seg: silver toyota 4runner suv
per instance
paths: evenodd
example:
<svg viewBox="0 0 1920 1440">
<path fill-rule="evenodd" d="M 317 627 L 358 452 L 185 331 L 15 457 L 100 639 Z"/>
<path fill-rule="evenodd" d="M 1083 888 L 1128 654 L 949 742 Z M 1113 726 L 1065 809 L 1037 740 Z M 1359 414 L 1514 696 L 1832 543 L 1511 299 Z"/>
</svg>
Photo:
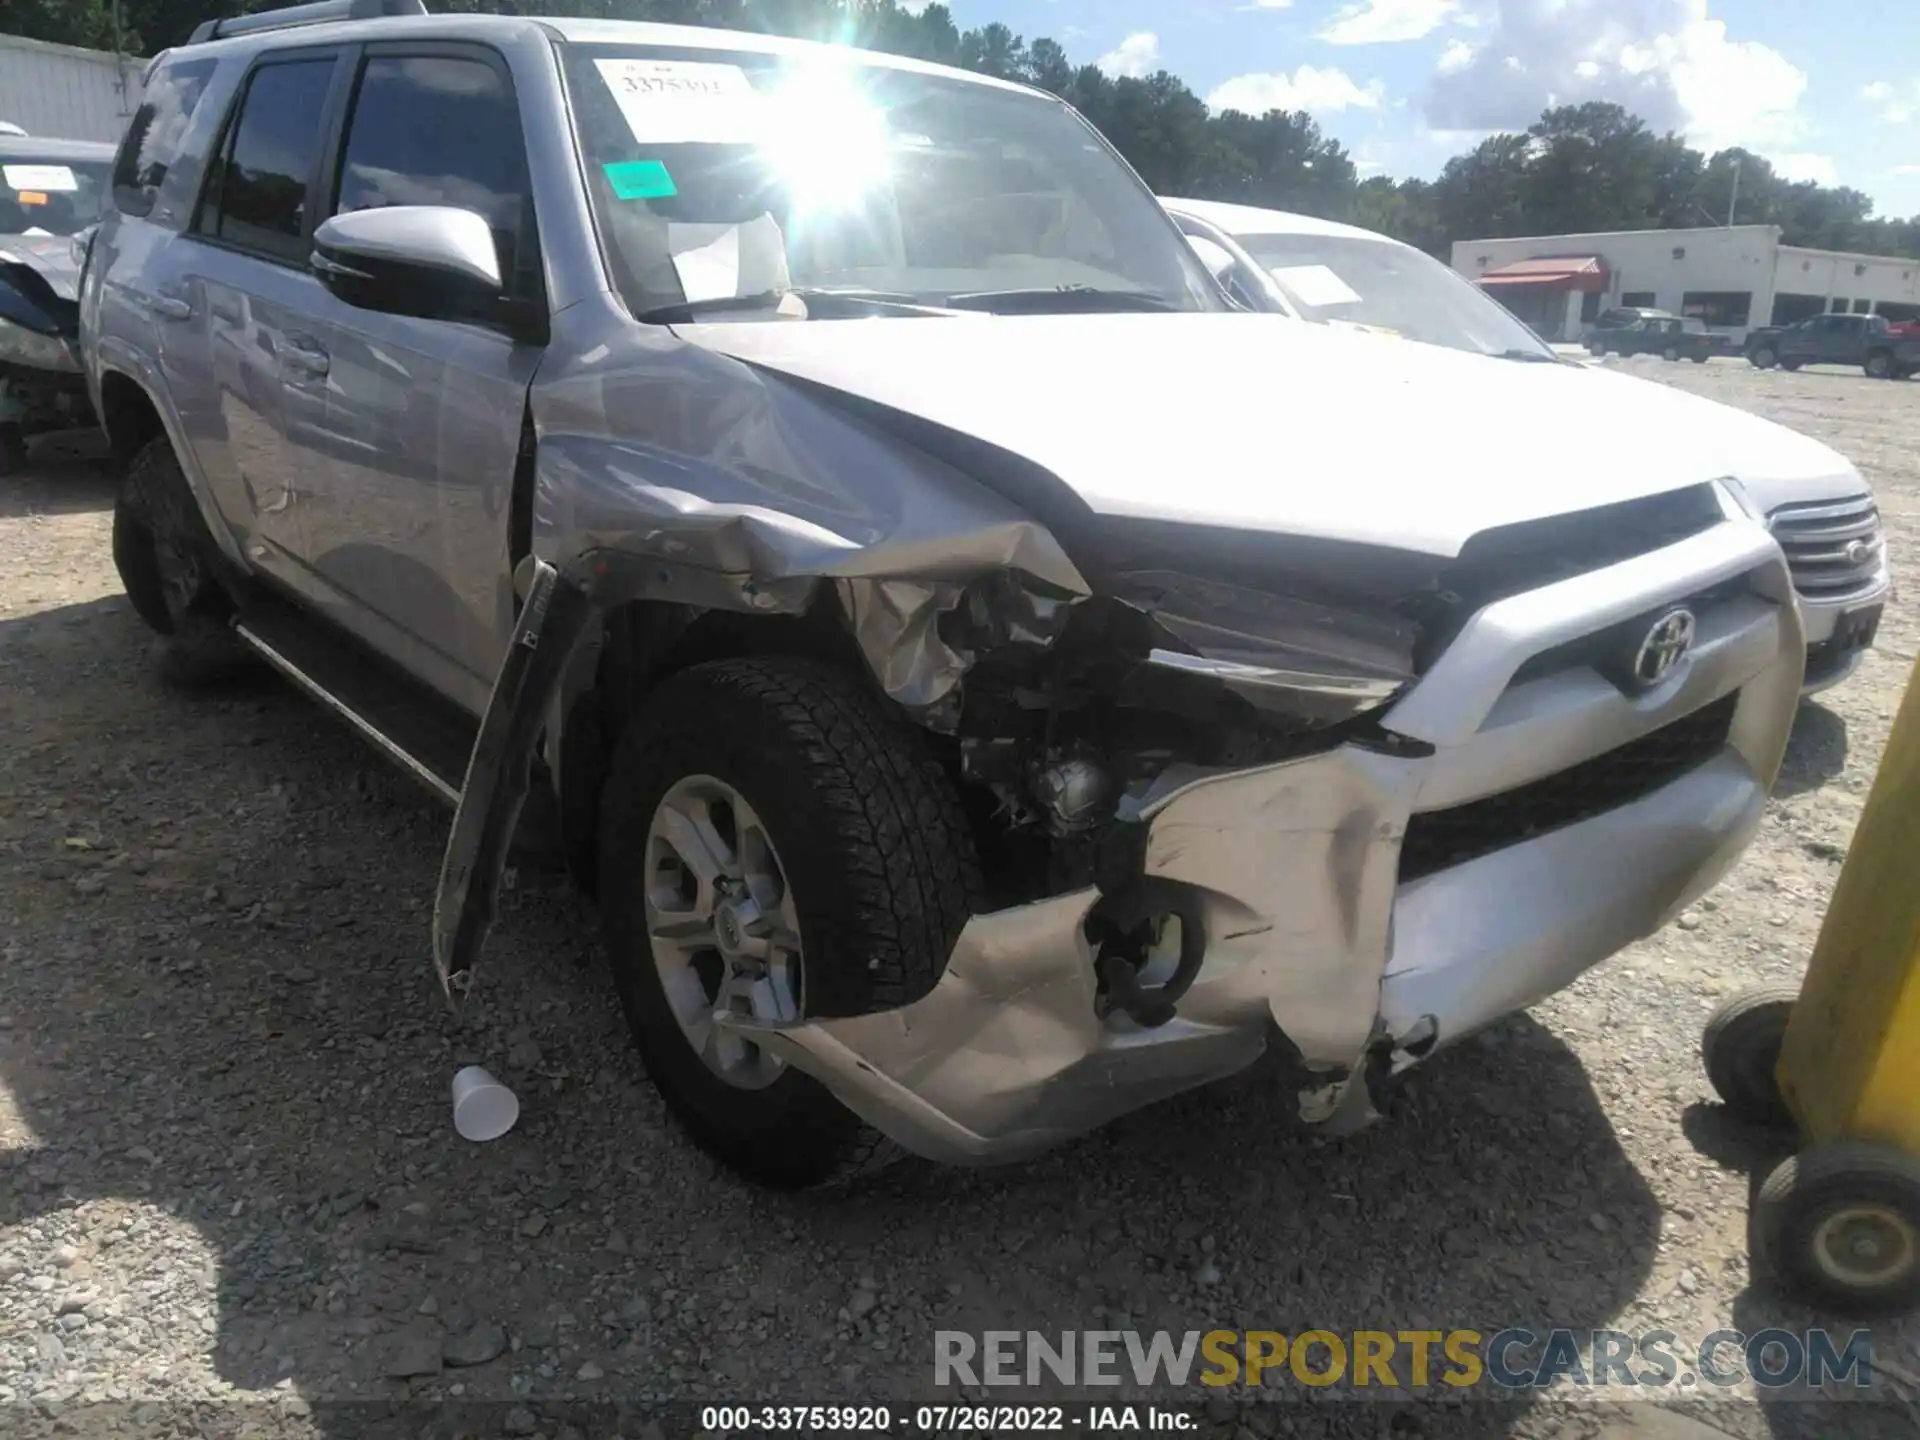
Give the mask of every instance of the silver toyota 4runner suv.
<svg viewBox="0 0 1920 1440">
<path fill-rule="evenodd" d="M 699 1143 L 761 1181 L 798 1186 L 845 1176 L 899 1147 L 955 1163 L 1017 1158 L 1249 1065 L 1279 1035 L 1301 1063 L 1304 1117 L 1338 1126 L 1370 1117 L 1368 1083 L 1564 986 L 1713 884 L 1754 832 L 1785 748 L 1805 652 L 1787 567 L 1741 480 L 1848 468 L 1813 441 L 1674 393 L 1672 444 L 1592 425 L 1585 374 L 1234 311 L 1140 179 L 1071 108 L 1031 90 L 911 61 L 759 36 L 623 23 L 418 14 L 413 0 L 356 0 L 222 22 L 155 60 L 82 281 L 84 342 L 94 399 L 129 467 L 113 540 L 128 595 L 186 681 L 257 651 L 455 805 L 431 944 L 450 999 L 467 998 L 524 804 L 538 797 L 602 912 L 611 967 L 649 1073 Z M 1507 382 L 1497 414 L 1471 402 L 1492 375 Z"/>
</svg>

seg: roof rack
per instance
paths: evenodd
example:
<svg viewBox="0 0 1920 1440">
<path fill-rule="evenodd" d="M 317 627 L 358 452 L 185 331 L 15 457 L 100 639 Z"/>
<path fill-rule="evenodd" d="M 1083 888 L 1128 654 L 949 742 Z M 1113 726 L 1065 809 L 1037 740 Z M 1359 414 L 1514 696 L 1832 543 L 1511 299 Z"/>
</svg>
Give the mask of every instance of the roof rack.
<svg viewBox="0 0 1920 1440">
<path fill-rule="evenodd" d="M 428 13 L 423 0 L 318 0 L 318 3 L 298 4 L 278 9 L 206 21 L 194 28 L 186 44 L 195 44 L 226 37 L 341 20 L 424 15 Z"/>
</svg>

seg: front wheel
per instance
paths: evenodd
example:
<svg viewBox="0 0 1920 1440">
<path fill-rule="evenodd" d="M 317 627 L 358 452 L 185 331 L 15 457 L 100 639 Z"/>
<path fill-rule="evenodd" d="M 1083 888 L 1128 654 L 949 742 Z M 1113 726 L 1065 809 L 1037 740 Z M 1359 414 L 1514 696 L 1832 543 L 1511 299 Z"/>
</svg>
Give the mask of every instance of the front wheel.
<svg viewBox="0 0 1920 1440">
<path fill-rule="evenodd" d="M 1920 1309 L 1920 1160 L 1884 1145 L 1845 1141 L 1818 1146 L 1783 1162 L 1763 1183 L 1754 1201 L 1750 1226 L 1754 1266 L 1788 1296 L 1825 1313 L 1865 1319 L 1896 1317 Z"/>
<path fill-rule="evenodd" d="M 820 663 L 793 657 L 718 661 L 681 672 L 648 697 L 618 745 L 601 801 L 599 892 L 606 946 L 628 1023 L 663 1098 L 698 1144 L 749 1178 L 784 1189 L 840 1182 L 877 1167 L 897 1152 L 810 1076 L 714 1020 L 729 1013 L 769 1024 L 858 1015 L 909 1004 L 933 990 L 980 889 L 977 858 L 952 785 L 911 725 L 859 679 Z"/>
<path fill-rule="evenodd" d="M 1749 359 L 1754 367 L 1763 370 L 1772 368 L 1777 362 L 1778 358 L 1777 353 L 1772 347 L 1763 345 L 1750 352 Z"/>
<path fill-rule="evenodd" d="M 1662 353 L 1663 360 L 1670 363 L 1677 363 L 1681 358 L 1680 352 L 1677 347 L 1669 346 Z"/>
<path fill-rule="evenodd" d="M 1876 379 L 1890 379 L 1893 375 L 1893 366 L 1892 357 L 1884 352 L 1877 352 L 1867 356 L 1863 367 L 1867 376 Z"/>
</svg>

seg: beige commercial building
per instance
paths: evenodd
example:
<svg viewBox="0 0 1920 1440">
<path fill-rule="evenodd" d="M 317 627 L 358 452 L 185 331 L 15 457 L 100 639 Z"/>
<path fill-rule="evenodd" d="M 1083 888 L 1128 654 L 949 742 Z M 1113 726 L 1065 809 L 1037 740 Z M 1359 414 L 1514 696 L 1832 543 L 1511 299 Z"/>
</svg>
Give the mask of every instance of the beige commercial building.
<svg viewBox="0 0 1920 1440">
<path fill-rule="evenodd" d="M 1920 320 L 1920 259 L 1832 252 L 1784 245 L 1777 225 L 1740 226 L 1457 241 L 1452 248 L 1452 268 L 1480 285 L 1549 340 L 1576 342 L 1601 311 L 1616 306 L 1645 306 L 1700 318 L 1711 328 L 1741 341 L 1754 326 L 1793 323 L 1821 313 L 1880 313 L 1896 320 Z"/>
</svg>

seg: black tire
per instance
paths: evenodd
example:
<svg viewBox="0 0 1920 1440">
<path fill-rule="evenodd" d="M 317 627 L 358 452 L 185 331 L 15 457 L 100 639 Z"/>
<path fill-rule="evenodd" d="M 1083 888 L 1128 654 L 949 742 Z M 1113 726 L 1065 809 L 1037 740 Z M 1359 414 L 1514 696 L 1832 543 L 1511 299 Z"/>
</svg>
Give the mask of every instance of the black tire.
<svg viewBox="0 0 1920 1440">
<path fill-rule="evenodd" d="M 20 473 L 28 467 L 30 460 L 25 433 L 19 424 L 0 424 L 0 476 L 9 476 Z"/>
<path fill-rule="evenodd" d="M 1781 360 L 1779 363 L 1781 369 L 1789 373 L 1796 373 L 1801 370 L 1804 362 L 1797 360 Z"/>
<path fill-rule="evenodd" d="M 1750 1226 L 1753 1267 L 1786 1296 L 1828 1314 L 1861 1319 L 1891 1318 L 1920 1310 L 1920 1160 L 1890 1146 L 1844 1141 L 1815 1147 L 1782 1163 L 1764 1182 L 1754 1200 Z"/>
<path fill-rule="evenodd" d="M 1863 361 L 1863 371 L 1869 378 L 1885 380 L 1894 378 L 1894 367 L 1891 355 L 1885 352 L 1872 352 Z"/>
<path fill-rule="evenodd" d="M 758 814 L 786 872 L 801 934 L 803 1013 L 814 1018 L 863 1014 L 911 1003 L 932 991 L 981 890 L 977 856 L 953 787 L 912 726 L 862 682 L 821 662 L 785 657 L 718 661 L 681 672 L 651 694 L 619 740 L 600 803 L 599 888 L 605 942 L 629 1026 L 664 1100 L 697 1143 L 724 1163 L 759 1183 L 789 1190 L 845 1182 L 896 1158 L 898 1149 L 848 1111 L 817 1081 L 791 1065 L 763 1089 L 739 1089 L 706 1067 L 672 1014 L 648 943 L 644 891 L 635 876 L 659 802 L 687 776 L 708 775 L 732 787 Z"/>
<path fill-rule="evenodd" d="M 1663 360 L 1670 363 L 1676 363 L 1680 361 L 1681 357 L 1679 349 L 1673 346 L 1669 346 L 1663 351 L 1662 356 Z"/>
<path fill-rule="evenodd" d="M 1778 1128 L 1791 1128 L 1794 1121 L 1775 1077 L 1781 1046 L 1798 992 L 1793 987 L 1766 987 L 1739 994 L 1721 1005 L 1709 1019 L 1702 1034 L 1702 1058 L 1710 1083 L 1730 1112 L 1746 1122 Z"/>
<path fill-rule="evenodd" d="M 121 487 L 114 511 L 112 549 L 116 568 L 135 611 L 162 639 L 159 649 L 159 672 L 168 682 L 191 688 L 222 682 L 250 663 L 250 654 L 231 632 L 232 598 L 217 575 L 217 550 L 168 440 L 163 436 L 148 443 L 134 458 Z"/>
<path fill-rule="evenodd" d="M 1762 345 L 1749 352 L 1749 359 L 1755 368 L 1764 370 L 1772 368 L 1778 361 L 1777 352 L 1770 346 Z"/>
<path fill-rule="evenodd" d="M 1709 362 L 1710 356 L 1703 354 L 1695 354 L 1688 357 L 1696 363 L 1704 365 Z"/>
</svg>

